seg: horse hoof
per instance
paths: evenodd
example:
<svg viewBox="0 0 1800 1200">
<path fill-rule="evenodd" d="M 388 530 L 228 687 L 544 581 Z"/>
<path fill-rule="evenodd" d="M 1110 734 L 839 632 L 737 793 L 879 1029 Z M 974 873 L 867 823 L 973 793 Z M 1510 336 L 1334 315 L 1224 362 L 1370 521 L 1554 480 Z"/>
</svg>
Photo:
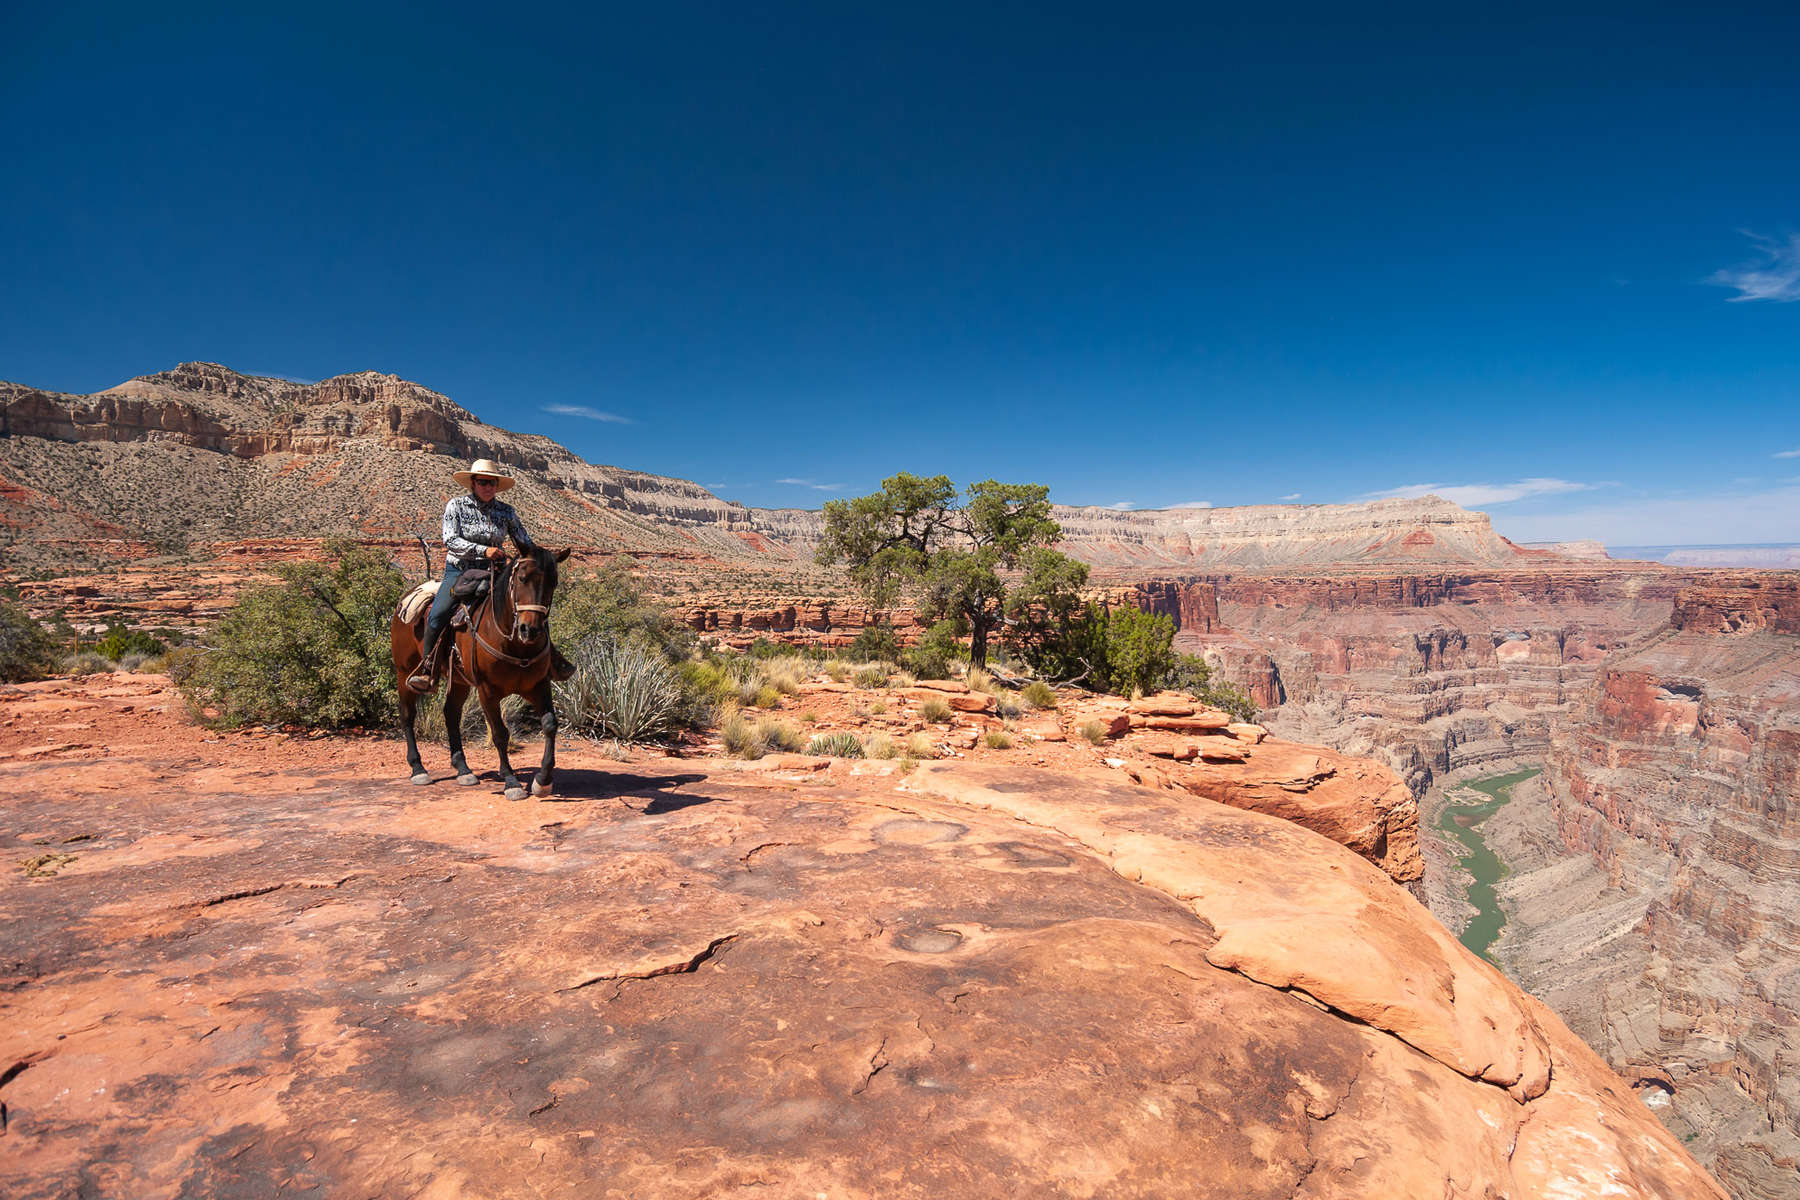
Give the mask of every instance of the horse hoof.
<svg viewBox="0 0 1800 1200">
<path fill-rule="evenodd" d="M 428 785 L 431 781 L 431 777 L 427 772 L 420 771 L 412 775 L 410 780 L 413 785 L 420 786 Z"/>
<path fill-rule="evenodd" d="M 505 798 L 509 800 L 521 800 L 526 798 L 527 793 L 524 787 L 520 786 L 513 786 L 506 789 L 505 794 Z"/>
<path fill-rule="evenodd" d="M 474 786 L 479 783 L 478 777 L 472 773 L 466 773 L 458 776 L 457 781 L 459 785 L 466 787 Z"/>
<path fill-rule="evenodd" d="M 543 797 L 553 795 L 553 784 L 549 783 L 540 783 L 535 781 L 531 784 L 530 792 L 533 797 Z"/>
</svg>

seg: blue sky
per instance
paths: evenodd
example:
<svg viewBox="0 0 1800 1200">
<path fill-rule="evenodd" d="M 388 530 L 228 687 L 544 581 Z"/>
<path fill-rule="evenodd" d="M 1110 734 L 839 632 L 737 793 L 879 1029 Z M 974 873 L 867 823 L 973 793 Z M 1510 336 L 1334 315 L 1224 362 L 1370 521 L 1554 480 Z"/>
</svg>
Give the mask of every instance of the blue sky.
<svg viewBox="0 0 1800 1200">
<path fill-rule="evenodd" d="M 1 45 L 0 378 L 84 393 L 191 358 L 306 379 L 371 368 L 424 382 L 501 426 L 551 435 L 591 460 L 687 477 L 749 504 L 815 506 L 900 470 L 1047 483 L 1062 502 L 1148 506 L 1341 501 L 1433 489 L 1485 510 L 1518 539 L 1597 537 L 1617 543 L 1800 541 L 1800 85 L 1790 66 L 1800 15 L 1782 5 L 1550 7 L 1458 14 L 1437 6 L 1287 6 L 1276 17 L 1210 5 L 670 5 L 565 10 L 347 7 L 44 6 L 7 13 Z"/>
</svg>

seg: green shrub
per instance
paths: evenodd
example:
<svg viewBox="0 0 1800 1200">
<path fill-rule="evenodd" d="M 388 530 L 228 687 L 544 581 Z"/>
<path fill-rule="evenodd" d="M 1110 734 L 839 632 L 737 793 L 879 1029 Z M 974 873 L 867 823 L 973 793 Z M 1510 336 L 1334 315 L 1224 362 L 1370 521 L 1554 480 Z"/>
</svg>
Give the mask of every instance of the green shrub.
<svg viewBox="0 0 1800 1200">
<path fill-rule="evenodd" d="M 598 634 L 616 642 L 635 640 L 656 650 L 673 665 L 688 661 L 698 642 L 695 634 L 669 612 L 644 597 L 626 562 L 613 562 L 596 572 L 560 579 L 550 614 L 551 634 L 559 646 L 574 645 Z"/>
<path fill-rule="evenodd" d="M 1242 687 L 1229 681 L 1219 681 L 1210 685 L 1201 698 L 1207 703 L 1226 712 L 1240 722 L 1252 722 L 1256 720 L 1258 709 L 1256 703 Z"/>
<path fill-rule="evenodd" d="M 578 644 L 570 657 L 577 670 L 569 680 L 552 685 L 559 715 L 569 731 L 595 738 L 610 738 L 628 744 L 667 736 L 676 727 L 684 709 L 680 674 L 654 648 L 634 639 L 616 642 L 603 635 L 592 635 Z"/>
<path fill-rule="evenodd" d="M 182 691 L 196 707 L 213 709 L 223 724 L 270 723 L 323 727 L 390 725 L 397 713 L 388 626 L 395 604 L 407 587 L 399 572 L 378 551 L 338 541 L 327 546 L 328 563 L 283 564 L 276 568 L 281 581 L 246 591 L 210 634 L 206 651 L 181 682 Z"/>
<path fill-rule="evenodd" d="M 9 600 L 0 599 L 0 682 L 22 682 L 42 678 L 49 673 L 57 663 L 58 647 L 52 633 L 32 617 L 23 607 Z"/>
<path fill-rule="evenodd" d="M 961 660 L 965 653 L 960 641 L 961 628 L 955 620 L 943 620 L 933 625 L 915 646 L 903 652 L 901 662 L 919 678 L 942 679 L 949 675 L 954 664 Z"/>
<path fill-rule="evenodd" d="M 129 629 L 122 625 L 115 624 L 109 628 L 106 634 L 93 647 L 94 651 L 115 662 L 119 661 L 129 654 L 135 654 L 145 657 L 164 654 L 168 648 L 164 642 L 146 632 Z"/>
<path fill-rule="evenodd" d="M 807 745 L 805 752 L 810 755 L 849 758 L 864 758 L 864 746 L 856 735 L 848 730 L 815 735 Z"/>
<path fill-rule="evenodd" d="M 872 624 L 864 627 L 856 636 L 846 650 L 846 656 L 853 661 L 865 662 L 874 661 L 894 661 L 900 657 L 901 650 L 898 638 L 892 626 L 884 624 Z"/>
<path fill-rule="evenodd" d="M 919 712 L 920 717 L 927 723 L 935 724 L 950 720 L 953 711 L 947 701 L 934 695 L 922 702 Z"/>
<path fill-rule="evenodd" d="M 1053 688 L 1041 681 L 1034 680 L 1022 689 L 1021 698 L 1032 708 L 1042 710 L 1054 709 L 1057 704 L 1057 697 Z"/>
<path fill-rule="evenodd" d="M 1131 606 L 1121 606 L 1108 611 L 1106 618 L 1106 686 L 1109 691 L 1127 696 L 1136 691 L 1151 691 L 1156 689 L 1177 663 L 1171 648 L 1175 632 L 1174 621 L 1167 616 L 1149 613 Z"/>
<path fill-rule="evenodd" d="M 887 686 L 889 678 L 888 673 L 879 667 L 869 666 L 857 671 L 854 676 L 853 680 L 856 687 L 866 690 L 878 689 Z"/>
<path fill-rule="evenodd" d="M 1002 750 L 1011 748 L 1013 743 L 1009 735 L 1002 730 L 989 730 L 983 736 L 983 742 L 988 748 Z"/>
<path fill-rule="evenodd" d="M 65 657 L 60 667 L 60 674 L 75 677 L 82 677 L 94 674 L 111 672 L 115 666 L 113 661 L 92 650 L 84 650 Z"/>
</svg>

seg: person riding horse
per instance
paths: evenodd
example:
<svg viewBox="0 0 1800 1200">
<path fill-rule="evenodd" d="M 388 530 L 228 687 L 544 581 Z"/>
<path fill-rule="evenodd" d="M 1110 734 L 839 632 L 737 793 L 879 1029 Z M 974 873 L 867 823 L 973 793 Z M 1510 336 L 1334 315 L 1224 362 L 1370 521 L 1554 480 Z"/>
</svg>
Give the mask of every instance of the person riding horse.
<svg viewBox="0 0 1800 1200">
<path fill-rule="evenodd" d="M 448 501 L 442 519 L 442 536 L 446 549 L 445 569 L 427 619 L 421 664 L 407 680 L 407 687 L 421 693 L 433 690 L 441 677 L 447 654 L 439 651 L 454 603 L 453 587 L 464 572 L 496 564 L 504 558 L 503 542 L 510 539 L 521 554 L 530 554 L 535 547 L 513 507 L 496 497 L 516 482 L 497 464 L 489 459 L 476 459 L 468 470 L 455 472 L 453 478 L 469 491 Z M 566 678 L 572 671 L 566 659 L 552 647 L 554 678 Z"/>
</svg>

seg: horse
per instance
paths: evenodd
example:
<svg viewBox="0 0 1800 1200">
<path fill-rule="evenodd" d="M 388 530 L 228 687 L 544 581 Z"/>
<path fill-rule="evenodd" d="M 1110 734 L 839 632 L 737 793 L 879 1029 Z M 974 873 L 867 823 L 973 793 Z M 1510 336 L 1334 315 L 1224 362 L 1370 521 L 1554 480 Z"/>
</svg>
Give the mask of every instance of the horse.
<svg viewBox="0 0 1800 1200">
<path fill-rule="evenodd" d="M 501 715 L 501 700 L 508 695 L 524 695 L 538 712 L 545 743 L 541 764 L 529 788 L 532 796 L 546 796 L 552 791 L 557 723 L 551 688 L 552 652 L 548 620 L 558 576 L 557 566 L 571 551 L 534 547 L 516 559 L 501 559 L 493 570 L 489 595 L 474 606 L 467 627 L 446 629 L 442 637 L 453 638 L 452 647 L 439 646 L 440 655 L 453 649 L 443 710 L 452 762 L 459 785 L 472 786 L 480 782 L 467 763 L 462 743 L 461 716 L 470 688 L 475 690 L 500 761 L 507 799 L 522 799 L 527 795 L 509 759 L 509 734 Z M 429 785 L 431 778 L 422 765 L 415 732 L 416 705 L 426 694 L 414 692 L 406 682 L 421 660 L 425 617 L 404 622 L 397 608 L 389 626 L 402 726 L 413 785 Z"/>
</svg>

